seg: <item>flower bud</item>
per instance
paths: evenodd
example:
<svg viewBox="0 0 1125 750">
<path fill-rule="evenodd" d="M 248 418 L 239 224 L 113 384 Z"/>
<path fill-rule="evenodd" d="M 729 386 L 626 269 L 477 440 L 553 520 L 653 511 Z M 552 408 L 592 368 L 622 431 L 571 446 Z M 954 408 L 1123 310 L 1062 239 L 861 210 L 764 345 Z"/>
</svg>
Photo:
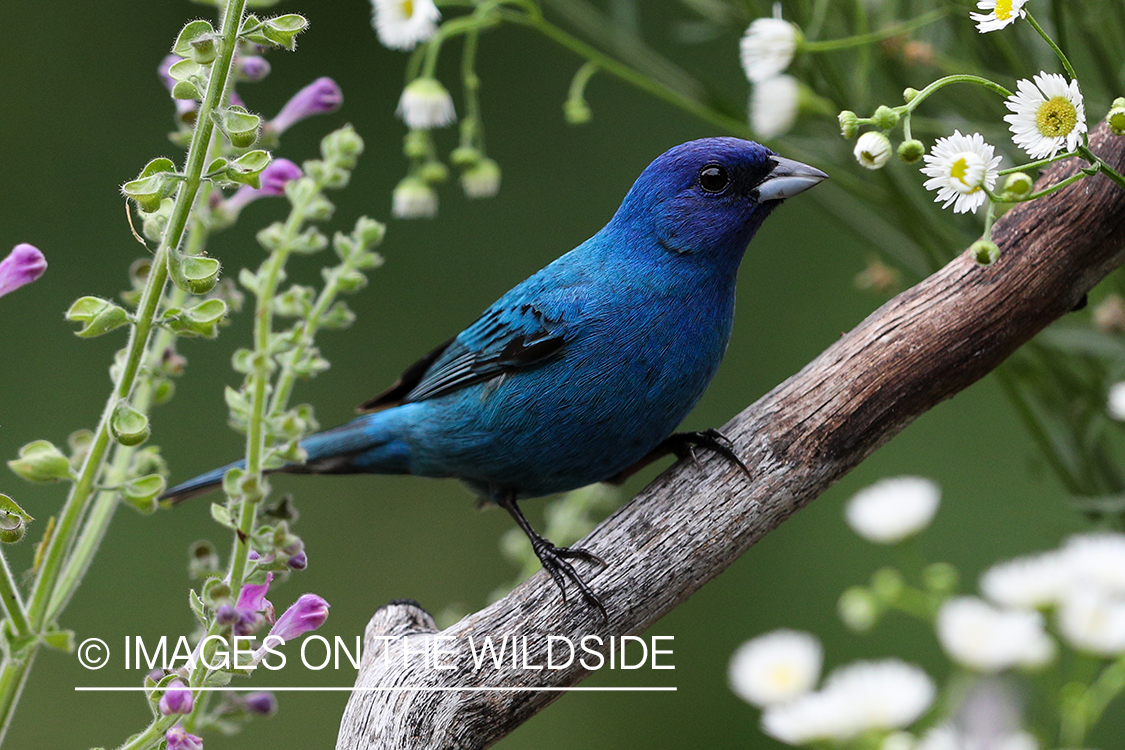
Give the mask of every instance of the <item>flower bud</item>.
<svg viewBox="0 0 1125 750">
<path fill-rule="evenodd" d="M 422 180 L 431 185 L 443 183 L 448 179 L 449 174 L 449 170 L 441 161 L 431 160 L 426 162 L 418 169 L 417 174 Z"/>
<path fill-rule="evenodd" d="M 564 116 L 568 124 L 575 125 L 587 124 L 592 118 L 592 111 L 585 99 L 572 97 L 567 99 L 564 103 Z"/>
<path fill-rule="evenodd" d="M 409 128 L 418 129 L 430 129 L 449 125 L 457 119 L 452 97 L 442 84 L 432 77 L 419 77 L 410 82 L 403 91 L 398 105 L 397 112 Z"/>
<path fill-rule="evenodd" d="M 364 151 L 364 141 L 350 124 L 342 127 L 330 133 L 321 140 L 320 150 L 324 159 L 339 167 L 350 169 L 354 167 L 358 158 Z"/>
<path fill-rule="evenodd" d="M 438 198 L 436 192 L 424 181 L 416 176 L 407 176 L 397 184 L 392 195 L 392 214 L 397 218 L 431 218 L 437 214 L 438 206 Z"/>
<path fill-rule="evenodd" d="M 1115 100 L 1114 105 L 1107 114 L 1105 120 L 1110 131 L 1117 136 L 1125 136 L 1125 98 Z"/>
<path fill-rule="evenodd" d="M 167 745 L 166 750 L 203 750 L 204 747 L 202 738 L 188 733 L 181 725 L 177 724 L 166 731 L 165 738 Z"/>
<path fill-rule="evenodd" d="M 495 161 L 489 158 L 483 158 L 476 164 L 464 170 L 461 175 L 461 183 L 466 197 L 473 199 L 493 197 L 499 192 L 501 174 L 499 166 Z"/>
<path fill-rule="evenodd" d="M 912 101 L 917 97 L 920 92 L 916 88 L 909 87 L 904 90 L 903 94 L 903 98 L 906 103 L 910 103 Z"/>
<path fill-rule="evenodd" d="M 854 586 L 845 590 L 838 601 L 838 613 L 845 625 L 855 632 L 864 632 L 870 630 L 878 620 L 879 610 L 875 599 L 867 589 L 859 586 Z"/>
<path fill-rule="evenodd" d="M 854 151 L 857 161 L 865 168 L 873 170 L 881 169 L 889 160 L 891 152 L 891 145 L 887 136 L 880 131 L 867 131 L 858 138 Z"/>
<path fill-rule="evenodd" d="M 47 263 L 42 253 L 32 245 L 20 242 L 0 264 L 0 297 L 38 279 L 47 268 Z"/>
<path fill-rule="evenodd" d="M 876 110 L 872 118 L 875 125 L 882 130 L 888 130 L 894 127 L 899 122 L 900 116 L 898 111 L 884 105 L 880 105 Z"/>
<path fill-rule="evenodd" d="M 997 245 L 990 240 L 981 239 L 970 245 L 970 253 L 976 262 L 982 266 L 990 266 L 998 259 L 1000 250 Z"/>
<path fill-rule="evenodd" d="M 249 82 L 257 82 L 263 80 L 271 72 L 271 67 L 268 61 L 263 57 L 255 55 L 241 55 L 236 59 L 234 70 L 238 80 Z"/>
<path fill-rule="evenodd" d="M 956 568 L 948 563 L 938 563 L 929 564 L 922 570 L 923 580 L 927 589 L 932 592 L 942 595 L 948 595 L 955 590 L 959 581 L 959 574 Z"/>
<path fill-rule="evenodd" d="M 244 698 L 244 704 L 246 709 L 249 713 L 261 716 L 272 716 L 277 713 L 278 705 L 276 698 L 272 692 L 265 691 L 247 693 Z"/>
<path fill-rule="evenodd" d="M 1006 180 L 1002 192 L 1003 196 L 1017 199 L 1026 197 L 1031 194 L 1034 186 L 1034 182 L 1028 174 L 1021 172 L 1017 172 L 1009 175 Z"/>
<path fill-rule="evenodd" d="M 319 628 L 324 622 L 328 615 L 329 604 L 322 598 L 314 594 L 304 594 L 290 607 L 279 618 L 270 631 L 270 635 L 278 636 L 284 641 L 290 641 L 305 633 Z"/>
<path fill-rule="evenodd" d="M 194 701 L 192 692 L 181 679 L 175 678 L 165 688 L 164 693 L 159 702 L 159 711 L 166 716 L 177 714 L 189 714 L 193 711 Z"/>
<path fill-rule="evenodd" d="M 858 132 L 858 116 L 852 111 L 844 110 L 839 113 L 838 118 L 841 134 L 844 138 L 849 139 L 855 138 Z"/>
<path fill-rule="evenodd" d="M 921 141 L 913 139 L 902 142 L 898 149 L 898 155 L 901 160 L 907 163 L 913 163 L 922 157 L 925 152 L 925 148 Z"/>
<path fill-rule="evenodd" d="M 871 592 L 881 601 L 887 603 L 893 602 L 900 597 L 905 587 L 905 582 L 900 572 L 893 568 L 886 567 L 878 570 L 873 574 L 871 582 Z"/>
</svg>

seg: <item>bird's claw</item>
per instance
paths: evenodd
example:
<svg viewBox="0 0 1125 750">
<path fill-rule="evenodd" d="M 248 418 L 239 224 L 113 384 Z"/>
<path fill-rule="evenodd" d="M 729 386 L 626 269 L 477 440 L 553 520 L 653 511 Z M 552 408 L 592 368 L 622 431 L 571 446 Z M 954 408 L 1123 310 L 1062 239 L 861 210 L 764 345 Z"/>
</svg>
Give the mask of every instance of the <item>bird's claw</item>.
<svg viewBox="0 0 1125 750">
<path fill-rule="evenodd" d="M 699 447 L 711 450 L 733 463 L 747 476 L 751 476 L 750 470 L 734 451 L 733 442 L 717 429 L 712 428 L 704 431 L 677 433 L 668 438 L 670 450 L 681 460 L 686 459 L 691 460 L 697 467 L 701 466 L 695 449 Z"/>
<path fill-rule="evenodd" d="M 598 610 L 604 622 L 608 622 L 608 613 L 603 603 L 583 580 L 568 560 L 580 560 L 597 564 L 604 567 L 606 563 L 601 557 L 581 548 L 557 547 L 541 537 L 539 543 L 532 545 L 535 553 L 550 576 L 558 587 L 564 604 L 567 600 L 566 584 L 567 578 L 574 583 L 584 598 Z"/>
</svg>

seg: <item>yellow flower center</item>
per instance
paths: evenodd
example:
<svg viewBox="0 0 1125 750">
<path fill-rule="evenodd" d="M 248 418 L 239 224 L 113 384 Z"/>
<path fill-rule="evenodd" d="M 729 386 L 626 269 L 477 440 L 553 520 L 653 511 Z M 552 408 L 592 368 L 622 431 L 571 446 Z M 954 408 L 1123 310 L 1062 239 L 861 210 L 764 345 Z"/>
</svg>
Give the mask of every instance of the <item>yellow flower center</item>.
<svg viewBox="0 0 1125 750">
<path fill-rule="evenodd" d="M 1035 115 L 1036 125 L 1041 135 L 1050 138 L 1062 137 L 1068 135 L 1075 127 L 1077 123 L 1077 112 L 1073 103 L 1064 96 L 1054 96 L 1039 107 Z"/>
<path fill-rule="evenodd" d="M 976 184 L 967 179 L 970 174 L 970 166 L 966 156 L 960 156 L 952 162 L 950 169 L 950 176 L 964 185 L 967 190 L 959 191 L 969 195 L 980 190 L 979 179 L 977 175 L 973 175 L 972 179 Z"/>
<path fill-rule="evenodd" d="M 404 0 L 401 2 L 400 9 L 404 18 L 411 19 L 413 16 L 414 7 L 413 6 L 413 0 Z"/>
<path fill-rule="evenodd" d="M 997 0 L 995 10 L 995 15 L 998 20 L 1007 20 L 1011 17 L 1012 13 L 1013 0 Z"/>
</svg>

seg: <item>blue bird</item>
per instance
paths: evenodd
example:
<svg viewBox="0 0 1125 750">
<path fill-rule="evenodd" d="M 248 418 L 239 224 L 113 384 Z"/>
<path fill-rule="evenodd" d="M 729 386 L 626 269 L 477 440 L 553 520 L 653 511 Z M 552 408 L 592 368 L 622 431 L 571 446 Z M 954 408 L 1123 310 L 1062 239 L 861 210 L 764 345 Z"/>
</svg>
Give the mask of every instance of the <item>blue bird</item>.
<svg viewBox="0 0 1125 750">
<path fill-rule="evenodd" d="M 695 445 L 715 450 L 746 469 L 719 432 L 672 433 L 701 397 L 720 364 L 731 333 L 737 271 L 748 244 L 766 217 L 785 199 L 811 188 L 828 176 L 815 168 L 780 156 L 757 143 L 728 137 L 696 140 L 671 148 L 644 169 L 610 222 L 595 235 L 509 291 L 467 328 L 410 367 L 389 389 L 358 407 L 364 416 L 304 439 L 307 462 L 280 467 L 280 472 L 406 474 L 460 479 L 484 498 L 506 509 L 530 540 L 535 552 L 564 595 L 567 578 L 606 616 L 605 608 L 568 561 L 602 562 L 584 549 L 556 547 L 533 530 L 517 505 L 518 500 L 562 492 L 600 481 L 619 480 L 663 455 L 691 456 Z M 162 497 L 175 503 L 215 486 L 234 463 L 175 486 Z"/>
</svg>

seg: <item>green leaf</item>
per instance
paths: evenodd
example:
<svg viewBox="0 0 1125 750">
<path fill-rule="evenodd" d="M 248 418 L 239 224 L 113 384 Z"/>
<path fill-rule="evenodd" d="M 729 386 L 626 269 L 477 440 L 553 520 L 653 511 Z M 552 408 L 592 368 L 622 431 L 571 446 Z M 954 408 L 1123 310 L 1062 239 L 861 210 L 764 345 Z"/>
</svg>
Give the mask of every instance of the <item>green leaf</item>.
<svg viewBox="0 0 1125 750">
<path fill-rule="evenodd" d="M 8 465 L 16 474 L 29 481 L 36 482 L 47 482 L 68 479 L 72 477 L 69 460 L 50 441 L 38 440 L 27 444 L 20 449 L 18 458 L 8 461 Z"/>
<path fill-rule="evenodd" d="M 57 630 L 44 633 L 41 637 L 42 643 L 51 648 L 68 653 L 73 653 L 75 646 L 75 639 L 74 632 L 70 630 Z"/>
<path fill-rule="evenodd" d="M 235 528 L 228 510 L 225 505 L 213 502 L 210 507 L 211 516 L 213 520 L 222 525 L 229 528 Z"/>
<path fill-rule="evenodd" d="M 90 296 L 84 296 L 75 301 L 66 314 L 67 320 L 83 323 L 83 327 L 75 333 L 81 337 L 93 337 L 102 335 L 128 323 L 128 314 L 123 308 L 107 300 Z"/>
</svg>

